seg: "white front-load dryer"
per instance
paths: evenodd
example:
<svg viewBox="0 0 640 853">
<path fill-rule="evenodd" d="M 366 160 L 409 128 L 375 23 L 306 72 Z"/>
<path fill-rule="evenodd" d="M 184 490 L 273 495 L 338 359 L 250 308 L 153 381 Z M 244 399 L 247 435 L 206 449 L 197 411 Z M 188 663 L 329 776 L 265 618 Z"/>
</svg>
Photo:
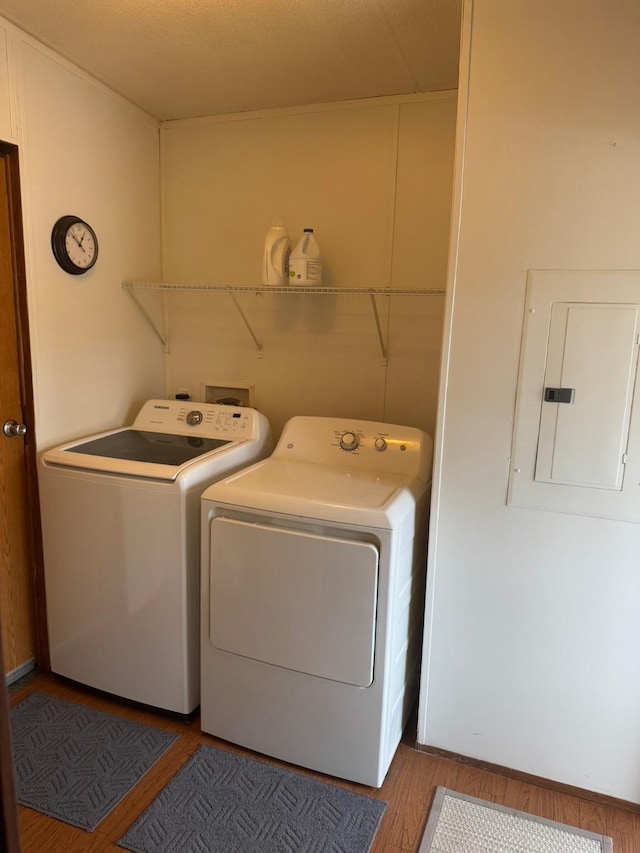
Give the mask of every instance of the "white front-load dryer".
<svg viewBox="0 0 640 853">
<path fill-rule="evenodd" d="M 209 487 L 202 496 L 201 645 L 201 727 L 205 732 L 280 759 L 335 776 L 374 786 L 382 784 L 417 693 L 432 448 L 431 438 L 416 428 L 349 419 L 298 417 L 288 421 L 272 456 Z"/>
<path fill-rule="evenodd" d="M 265 457 L 272 449 L 271 431 L 266 418 L 255 409 L 171 400 L 150 400 L 145 404 L 131 426 L 70 442 L 41 454 L 39 472 L 47 614 L 51 668 L 53 672 L 114 695 L 179 714 L 190 714 L 199 704 L 200 495 L 215 480 Z"/>
</svg>

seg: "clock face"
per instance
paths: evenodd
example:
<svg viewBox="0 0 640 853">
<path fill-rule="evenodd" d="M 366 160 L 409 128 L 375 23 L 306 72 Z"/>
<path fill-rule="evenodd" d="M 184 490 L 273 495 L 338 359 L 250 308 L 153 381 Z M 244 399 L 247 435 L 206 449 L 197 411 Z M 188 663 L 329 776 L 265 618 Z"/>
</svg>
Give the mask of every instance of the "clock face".
<svg viewBox="0 0 640 853">
<path fill-rule="evenodd" d="M 77 267 L 81 269 L 89 269 L 93 264 L 96 257 L 97 245 L 95 236 L 89 227 L 83 223 L 78 222 L 71 225 L 66 232 L 65 241 L 65 247 L 69 260 Z"/>
<path fill-rule="evenodd" d="M 96 235 L 92 228 L 85 222 L 76 216 L 63 216 L 55 224 L 52 231 L 51 239 L 52 251 L 58 263 L 66 272 L 76 275 L 85 273 L 95 265 L 98 254 L 98 243 Z"/>
</svg>

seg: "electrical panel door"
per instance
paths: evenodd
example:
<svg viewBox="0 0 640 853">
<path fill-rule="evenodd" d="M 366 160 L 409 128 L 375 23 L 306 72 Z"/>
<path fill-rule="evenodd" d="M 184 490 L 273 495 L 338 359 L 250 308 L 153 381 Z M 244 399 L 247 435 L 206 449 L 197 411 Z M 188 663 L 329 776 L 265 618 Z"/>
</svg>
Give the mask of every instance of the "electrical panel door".
<svg viewBox="0 0 640 853">
<path fill-rule="evenodd" d="M 553 303 L 541 406 L 540 428 L 535 473 L 535 481 L 621 490 L 637 358 L 638 309 L 634 306 L 563 303 Z"/>
<path fill-rule="evenodd" d="M 508 505 L 640 522 L 640 414 L 637 400 L 640 384 L 637 380 L 640 333 L 640 272 L 630 271 L 529 271 L 507 504 Z"/>
</svg>

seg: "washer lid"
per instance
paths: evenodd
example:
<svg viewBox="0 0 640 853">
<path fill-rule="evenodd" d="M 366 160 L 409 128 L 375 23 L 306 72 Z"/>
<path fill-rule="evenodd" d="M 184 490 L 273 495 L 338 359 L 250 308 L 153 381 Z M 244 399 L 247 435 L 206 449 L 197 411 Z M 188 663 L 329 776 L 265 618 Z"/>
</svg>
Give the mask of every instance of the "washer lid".
<svg viewBox="0 0 640 853">
<path fill-rule="evenodd" d="M 239 444 L 230 440 L 206 438 L 197 436 L 176 435 L 125 428 L 96 436 L 90 439 L 72 442 L 43 453 L 44 464 L 99 471 L 109 473 L 156 479 L 175 480 L 183 469 L 201 460 L 203 456 L 225 451 L 229 446 Z"/>
<path fill-rule="evenodd" d="M 179 435 L 133 429 L 124 429 L 117 432 L 67 447 L 67 452 L 78 454 L 174 466 L 178 466 L 231 442 L 227 440 Z"/>
<path fill-rule="evenodd" d="M 400 501 L 403 512 L 414 505 L 418 495 L 425 489 L 425 485 L 412 478 L 363 470 L 346 472 L 344 468 L 300 462 L 293 462 L 271 457 L 212 485 L 202 494 L 205 500 L 297 516 L 315 517 L 339 522 L 388 527 L 390 510 Z"/>
<path fill-rule="evenodd" d="M 265 417 L 254 409 L 199 402 L 195 403 L 172 400 L 151 399 L 145 403 L 132 426 L 115 429 L 73 440 L 43 453 L 41 459 L 44 466 L 62 466 L 72 469 L 83 469 L 142 478 L 175 481 L 188 469 L 189 477 L 208 474 L 209 468 L 198 467 L 215 464 L 219 476 L 224 472 L 264 455 L 260 451 L 271 442 L 270 427 Z M 237 465 L 221 465 L 219 454 L 227 454 L 233 447 Z M 242 452 L 236 455 L 235 448 L 242 447 Z"/>
</svg>

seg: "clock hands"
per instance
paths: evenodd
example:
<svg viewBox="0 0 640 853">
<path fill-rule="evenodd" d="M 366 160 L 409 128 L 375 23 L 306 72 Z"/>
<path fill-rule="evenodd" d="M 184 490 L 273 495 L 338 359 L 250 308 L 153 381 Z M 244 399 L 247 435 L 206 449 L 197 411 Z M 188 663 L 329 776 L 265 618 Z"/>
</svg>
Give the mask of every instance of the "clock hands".
<svg viewBox="0 0 640 853">
<path fill-rule="evenodd" d="M 86 236 L 87 232 L 86 230 L 84 231 L 81 240 L 77 237 L 73 230 L 71 230 L 70 233 L 76 243 L 81 250 L 86 254 L 86 250 L 82 244 Z"/>
</svg>

